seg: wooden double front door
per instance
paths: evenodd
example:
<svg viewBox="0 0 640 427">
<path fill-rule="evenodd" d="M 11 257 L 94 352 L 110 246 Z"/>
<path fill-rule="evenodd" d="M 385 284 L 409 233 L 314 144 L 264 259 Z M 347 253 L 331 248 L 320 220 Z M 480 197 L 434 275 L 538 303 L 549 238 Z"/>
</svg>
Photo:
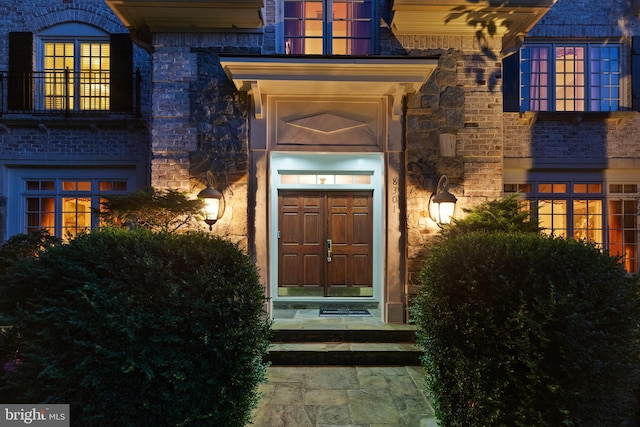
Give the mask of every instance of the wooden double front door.
<svg viewBox="0 0 640 427">
<path fill-rule="evenodd" d="M 291 191 L 279 191 L 278 200 L 279 211 L 278 226 L 278 296 L 302 296 L 353 297 L 373 295 L 372 276 L 373 266 L 372 253 L 372 191 Z"/>
</svg>

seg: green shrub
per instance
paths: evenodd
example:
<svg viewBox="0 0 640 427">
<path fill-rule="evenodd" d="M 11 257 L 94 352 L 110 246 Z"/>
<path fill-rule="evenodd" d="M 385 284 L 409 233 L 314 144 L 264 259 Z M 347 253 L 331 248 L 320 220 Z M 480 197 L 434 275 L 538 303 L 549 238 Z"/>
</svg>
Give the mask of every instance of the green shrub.
<svg viewBox="0 0 640 427">
<path fill-rule="evenodd" d="M 38 256 L 43 251 L 57 244 L 61 243 L 61 239 L 51 235 L 47 230 L 37 230 L 30 233 L 14 235 L 0 246 L 0 283 L 4 283 L 7 279 L 2 279 L 5 271 L 25 259 L 32 259 Z M 2 385 L 5 377 L 16 371 L 22 362 L 20 358 L 18 349 L 17 342 L 19 336 L 16 329 L 11 325 L 7 325 L 0 323 L 0 364 L 2 368 L 0 371 L 0 388 Z M 0 294 L 0 298 L 4 298 L 4 295 Z"/>
<path fill-rule="evenodd" d="M 472 209 L 464 209 L 467 215 L 463 218 L 453 220 L 453 224 L 445 227 L 442 231 L 443 238 L 451 238 L 469 233 L 475 231 L 493 232 L 497 231 L 512 232 L 522 232 L 539 233 L 541 230 L 535 216 L 532 218 L 531 212 L 520 209 L 519 205 L 520 200 L 516 193 L 505 198 L 501 199 L 486 201 L 476 206 Z"/>
<path fill-rule="evenodd" d="M 11 268 L 3 284 L 0 313 L 11 314 L 1 324 L 13 324 L 19 331 L 20 366 L 6 381 L 0 393 L 0 401 L 12 403 L 68 403 L 72 405 L 73 425 L 102 426 L 156 426 L 200 425 L 240 426 L 246 424 L 258 399 L 257 385 L 265 379 L 266 365 L 261 361 L 268 347 L 270 324 L 264 313 L 265 296 L 255 267 L 247 256 L 229 242 L 200 233 L 180 235 L 165 233 L 156 234 L 140 229 L 132 231 L 106 229 L 79 236 L 67 244 L 52 247 L 37 258 Z"/>
<path fill-rule="evenodd" d="M 619 426 L 625 418 L 632 415 L 633 391 L 638 382 L 640 299 L 637 279 L 628 277 L 619 262 L 588 243 L 542 236 L 534 233 L 475 232 L 442 241 L 434 246 L 419 275 L 421 286 L 414 310 L 418 326 L 419 343 L 424 350 L 423 364 L 427 372 L 426 383 L 442 426 Z"/>
</svg>

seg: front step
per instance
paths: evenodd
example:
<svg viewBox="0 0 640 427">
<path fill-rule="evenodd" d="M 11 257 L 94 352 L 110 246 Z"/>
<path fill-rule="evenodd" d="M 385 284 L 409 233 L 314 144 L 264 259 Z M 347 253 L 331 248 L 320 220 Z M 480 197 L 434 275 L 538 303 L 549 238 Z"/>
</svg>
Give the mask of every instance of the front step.
<svg viewBox="0 0 640 427">
<path fill-rule="evenodd" d="M 331 366 L 419 366 L 421 353 L 415 343 L 415 332 L 410 330 L 294 330 L 281 329 L 275 332 L 270 349 L 264 360 L 276 366 L 316 366 L 320 365 Z"/>
</svg>

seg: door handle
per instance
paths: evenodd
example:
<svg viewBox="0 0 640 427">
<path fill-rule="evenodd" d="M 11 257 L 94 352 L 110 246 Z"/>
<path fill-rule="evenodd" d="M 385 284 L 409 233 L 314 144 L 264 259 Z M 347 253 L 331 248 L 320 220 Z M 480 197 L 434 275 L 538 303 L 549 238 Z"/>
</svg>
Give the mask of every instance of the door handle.
<svg viewBox="0 0 640 427">
<path fill-rule="evenodd" d="M 332 252 L 332 241 L 331 239 L 327 239 L 326 243 L 327 245 L 327 262 L 331 262 Z"/>
</svg>

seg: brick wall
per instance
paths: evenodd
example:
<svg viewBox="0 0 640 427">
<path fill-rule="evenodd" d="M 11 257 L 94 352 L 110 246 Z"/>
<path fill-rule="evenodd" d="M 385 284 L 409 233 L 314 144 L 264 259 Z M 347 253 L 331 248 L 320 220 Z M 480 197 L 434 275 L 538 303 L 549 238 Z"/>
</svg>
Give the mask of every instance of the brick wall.
<svg viewBox="0 0 640 427">
<path fill-rule="evenodd" d="M 11 117 L 7 115 L 0 118 L 0 188 L 7 188 L 2 181 L 6 176 L 7 165 L 16 163 L 27 166 L 70 165 L 79 166 L 136 164 L 141 176 L 147 173 L 150 153 L 148 131 L 143 121 L 124 118 L 116 120 L 77 120 L 60 117 Z M 21 1 L 4 1 L 0 5 L 0 71 L 8 71 L 9 32 L 30 32 L 36 34 L 52 26 L 69 22 L 78 22 L 91 25 L 109 33 L 124 33 L 128 31 L 103 0 L 76 0 L 70 1 L 25 0 Z M 150 111 L 150 100 L 149 96 L 150 80 L 149 55 L 143 49 L 134 46 L 134 68 L 139 69 L 143 78 L 142 99 L 143 117 Z M 0 194 L 0 242 L 5 239 L 4 233 L 7 211 L 6 194 Z M 141 186 L 149 182 L 140 182 Z"/>
<path fill-rule="evenodd" d="M 568 116 L 564 121 L 549 117 L 534 118 L 530 115 L 521 116 L 513 113 L 504 114 L 505 144 L 505 158 L 566 159 L 567 165 L 577 159 L 602 158 L 635 158 L 640 156 L 640 145 L 637 137 L 640 133 L 640 119 L 637 113 L 630 112 L 615 115 L 606 119 L 594 119 L 587 116 Z M 580 42 L 586 38 L 598 38 L 605 42 L 623 43 L 623 105 L 627 107 L 631 104 L 631 87 L 629 55 L 631 51 L 630 44 L 630 37 L 640 35 L 639 2 L 631 1 L 559 0 L 527 36 L 525 41 L 537 38 L 564 38 Z"/>
</svg>

